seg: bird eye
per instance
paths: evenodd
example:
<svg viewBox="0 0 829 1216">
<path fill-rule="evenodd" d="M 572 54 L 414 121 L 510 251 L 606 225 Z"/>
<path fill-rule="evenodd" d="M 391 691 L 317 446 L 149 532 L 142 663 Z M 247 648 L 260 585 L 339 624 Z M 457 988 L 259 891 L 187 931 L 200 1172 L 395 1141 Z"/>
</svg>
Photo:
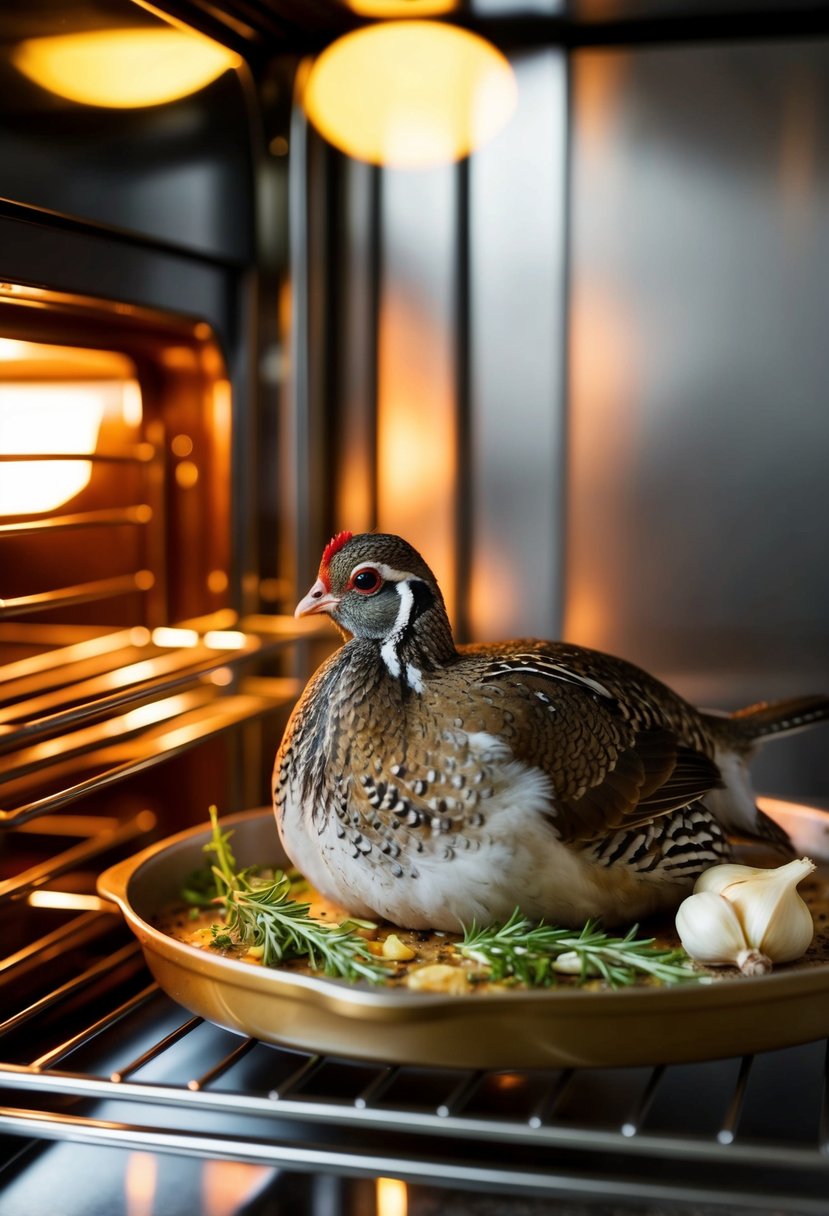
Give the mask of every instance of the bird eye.
<svg viewBox="0 0 829 1216">
<path fill-rule="evenodd" d="M 352 583 L 355 589 L 362 593 L 367 594 L 371 593 L 377 590 L 380 585 L 381 580 L 378 572 L 371 568 L 364 568 L 356 573 L 353 578 Z"/>
</svg>

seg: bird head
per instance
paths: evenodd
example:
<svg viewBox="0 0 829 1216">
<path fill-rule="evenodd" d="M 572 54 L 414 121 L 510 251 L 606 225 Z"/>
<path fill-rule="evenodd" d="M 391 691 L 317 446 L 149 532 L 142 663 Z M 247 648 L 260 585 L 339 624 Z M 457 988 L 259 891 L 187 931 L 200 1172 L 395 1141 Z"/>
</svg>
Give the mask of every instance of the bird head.
<svg viewBox="0 0 829 1216">
<path fill-rule="evenodd" d="M 405 636 L 425 617 L 444 621 L 448 630 L 444 604 L 435 576 L 414 548 L 396 535 L 372 533 L 355 535 L 342 531 L 330 541 L 323 553 L 316 582 L 296 607 L 295 617 L 321 613 L 327 613 L 342 631 L 356 638 L 384 641 Z"/>
</svg>

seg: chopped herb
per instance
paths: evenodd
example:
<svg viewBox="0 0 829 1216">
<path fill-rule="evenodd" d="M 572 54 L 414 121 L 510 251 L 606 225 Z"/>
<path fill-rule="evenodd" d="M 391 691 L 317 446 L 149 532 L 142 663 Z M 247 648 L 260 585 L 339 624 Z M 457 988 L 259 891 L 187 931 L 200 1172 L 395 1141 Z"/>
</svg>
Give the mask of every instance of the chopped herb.
<svg viewBox="0 0 829 1216">
<path fill-rule="evenodd" d="M 309 918 L 309 904 L 296 902 L 292 897 L 292 883 L 285 873 L 276 870 L 271 878 L 262 878 L 251 868 L 239 871 L 229 844 L 231 833 L 220 830 L 216 808 L 211 806 L 210 815 L 213 832 L 205 852 L 214 854 L 215 862 L 212 867 L 217 901 L 224 906 L 225 928 L 216 927 L 213 945 L 218 944 L 220 937 L 227 936 L 229 944 L 261 948 L 263 965 L 271 967 L 292 959 L 306 958 L 312 967 L 329 975 L 352 980 L 364 979 L 379 983 L 391 973 L 372 957 L 364 938 L 346 926 L 326 925 Z"/>
<path fill-rule="evenodd" d="M 654 939 L 636 939 L 637 925 L 623 937 L 613 937 L 598 930 L 594 922 L 588 921 L 580 931 L 558 928 L 529 920 L 516 908 L 508 921 L 501 925 L 480 928 L 474 923 L 466 931 L 458 949 L 463 956 L 481 963 L 489 969 L 488 979 L 498 982 L 517 981 L 531 987 L 547 987 L 556 984 L 558 972 L 575 975 L 580 983 L 599 977 L 614 989 L 634 983 L 646 974 L 664 985 L 703 979 L 683 950 L 654 947 Z"/>
<path fill-rule="evenodd" d="M 215 900 L 217 893 L 215 879 L 211 867 L 205 866 L 189 874 L 180 893 L 182 900 L 195 910 L 211 905 Z"/>
</svg>

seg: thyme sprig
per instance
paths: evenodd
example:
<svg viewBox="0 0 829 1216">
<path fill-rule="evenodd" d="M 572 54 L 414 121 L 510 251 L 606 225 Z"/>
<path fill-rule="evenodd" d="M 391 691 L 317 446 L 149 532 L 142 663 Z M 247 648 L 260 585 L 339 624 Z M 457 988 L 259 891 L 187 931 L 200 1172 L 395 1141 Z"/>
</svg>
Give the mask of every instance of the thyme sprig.
<svg viewBox="0 0 829 1216">
<path fill-rule="evenodd" d="M 219 826 L 217 809 L 210 807 L 212 837 L 203 848 L 216 859 L 211 868 L 216 886 L 215 902 L 224 907 L 224 926 L 214 927 L 214 943 L 218 946 L 239 945 L 260 950 L 262 965 L 273 966 L 297 958 L 306 958 L 311 967 L 327 975 L 352 980 L 364 979 L 376 984 L 389 976 L 389 970 L 373 958 L 364 938 L 345 925 L 326 925 L 309 918 L 309 904 L 296 902 L 292 897 L 292 885 L 289 876 L 280 870 L 267 878 L 258 876 L 255 867 L 238 870 L 229 842 L 232 832 L 223 832 Z"/>
<path fill-rule="evenodd" d="M 646 975 L 665 985 L 701 979 L 683 950 L 655 947 L 653 938 L 637 939 L 638 926 L 634 926 L 624 937 L 614 937 L 599 930 L 594 921 L 588 921 L 580 931 L 558 928 L 526 919 L 517 908 L 504 924 L 480 928 L 474 923 L 466 929 L 458 950 L 464 956 L 488 967 L 487 978 L 497 982 L 510 980 L 534 987 L 547 987 L 556 984 L 558 972 L 574 974 L 582 983 L 589 979 L 600 978 L 613 988 L 628 986 Z"/>
</svg>

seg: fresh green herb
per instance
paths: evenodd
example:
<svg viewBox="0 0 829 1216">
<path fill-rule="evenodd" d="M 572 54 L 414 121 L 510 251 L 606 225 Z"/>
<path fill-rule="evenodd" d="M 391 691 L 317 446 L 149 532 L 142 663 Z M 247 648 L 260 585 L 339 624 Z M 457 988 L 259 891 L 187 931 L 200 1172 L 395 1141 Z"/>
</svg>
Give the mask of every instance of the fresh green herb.
<svg viewBox="0 0 829 1216">
<path fill-rule="evenodd" d="M 580 982 L 598 977 L 614 988 L 630 985 L 646 974 L 665 985 L 702 979 L 699 972 L 693 970 L 687 955 L 680 949 L 663 949 L 654 947 L 654 939 L 636 939 L 637 925 L 623 937 L 611 937 L 597 929 L 594 922 L 587 922 L 581 932 L 529 921 L 516 907 L 508 922 L 480 929 L 474 922 L 466 931 L 458 949 L 462 955 L 485 965 L 489 970 L 488 978 L 498 982 L 519 982 L 532 987 L 553 986 L 557 981 L 557 972 L 576 975 Z"/>
<path fill-rule="evenodd" d="M 233 944 L 261 949 L 264 966 L 274 966 L 292 959 L 306 958 L 312 967 L 329 975 L 352 980 L 364 979 L 378 983 L 389 976 L 389 970 L 374 959 L 364 938 L 346 926 L 323 925 L 309 917 L 309 904 L 293 901 L 290 877 L 278 870 L 269 878 L 258 877 L 254 869 L 238 870 L 229 842 L 232 833 L 220 831 L 216 807 L 210 807 L 212 837 L 204 849 L 216 858 L 212 868 L 216 891 L 216 901 L 224 906 L 225 926 L 217 928 L 213 944 L 224 945 L 224 936 Z"/>
<path fill-rule="evenodd" d="M 215 878 L 210 866 L 204 866 L 188 875 L 180 894 L 183 901 L 191 907 L 194 915 L 198 915 L 198 909 L 210 906 L 215 900 L 217 894 Z"/>
</svg>

